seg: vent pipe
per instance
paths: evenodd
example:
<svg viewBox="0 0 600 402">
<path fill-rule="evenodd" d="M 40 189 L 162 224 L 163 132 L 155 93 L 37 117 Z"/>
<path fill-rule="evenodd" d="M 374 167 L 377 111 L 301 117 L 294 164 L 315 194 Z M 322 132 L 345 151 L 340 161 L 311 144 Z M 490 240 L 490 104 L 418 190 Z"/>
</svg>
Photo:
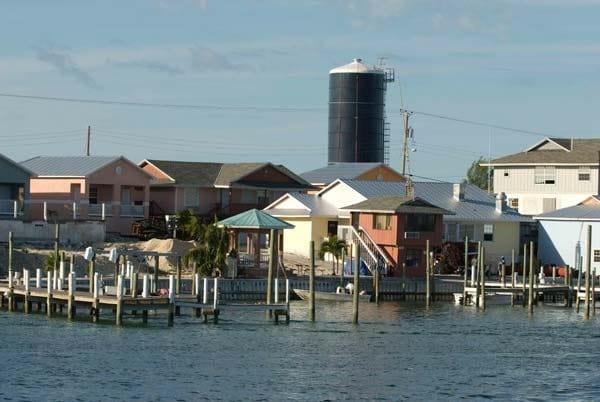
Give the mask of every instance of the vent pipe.
<svg viewBox="0 0 600 402">
<path fill-rule="evenodd" d="M 465 183 L 455 183 L 453 186 L 453 198 L 457 201 L 464 201 L 465 197 Z"/>
<path fill-rule="evenodd" d="M 496 211 L 499 213 L 504 213 L 506 210 L 506 198 L 507 198 L 504 192 L 501 192 L 497 194 L 496 199 Z"/>
</svg>

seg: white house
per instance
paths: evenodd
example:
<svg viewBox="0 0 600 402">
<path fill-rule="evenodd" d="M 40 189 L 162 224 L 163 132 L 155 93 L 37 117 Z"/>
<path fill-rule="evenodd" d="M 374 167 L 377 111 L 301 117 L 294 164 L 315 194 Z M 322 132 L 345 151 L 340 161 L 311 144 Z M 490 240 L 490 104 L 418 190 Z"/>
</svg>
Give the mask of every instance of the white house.
<svg viewBox="0 0 600 402">
<path fill-rule="evenodd" d="M 525 215 L 536 215 L 575 205 L 592 195 L 598 194 L 598 174 L 600 143 L 600 139 L 579 139 L 545 138 L 524 151 L 519 153 L 502 157 L 480 165 L 493 167 L 494 171 L 493 186 L 495 193 L 506 193 L 508 205 Z"/>
<path fill-rule="evenodd" d="M 587 262 L 586 256 L 587 244 L 587 227 L 591 225 L 592 231 L 591 254 L 591 265 L 600 271 L 600 197 L 592 196 L 577 205 L 542 214 L 534 217 L 539 223 L 538 228 L 538 258 L 545 264 L 555 264 L 559 266 L 567 265 L 576 266 L 579 255 L 583 256 L 583 267 Z"/>
<path fill-rule="evenodd" d="M 414 182 L 414 193 L 418 197 L 453 213 L 453 215 L 444 215 L 444 241 L 462 242 L 466 235 L 472 241 L 482 241 L 486 249 L 486 263 L 494 263 L 503 255 L 510 264 L 510 256 L 513 248 L 518 253 L 523 242 L 531 240 L 522 238 L 534 221 L 507 207 L 502 197 L 498 199 L 474 185 L 426 182 Z M 309 256 L 309 241 L 314 239 L 316 248 L 330 235 L 338 233 L 338 226 L 350 224 L 350 213 L 342 208 L 376 197 L 406 194 L 405 184 L 401 182 L 350 180 L 338 179 L 314 195 L 288 193 L 265 208 L 265 211 L 294 225 L 294 229 L 285 232 L 284 251 Z"/>
</svg>

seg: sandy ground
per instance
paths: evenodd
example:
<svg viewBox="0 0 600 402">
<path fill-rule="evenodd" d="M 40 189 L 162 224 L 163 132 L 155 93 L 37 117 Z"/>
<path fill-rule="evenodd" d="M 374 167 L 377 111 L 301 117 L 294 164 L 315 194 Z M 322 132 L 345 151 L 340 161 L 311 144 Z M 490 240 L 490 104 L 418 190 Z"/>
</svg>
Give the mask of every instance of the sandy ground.
<svg viewBox="0 0 600 402">
<path fill-rule="evenodd" d="M 115 265 L 108 260 L 108 253 L 113 248 L 129 251 L 151 251 L 165 253 L 174 252 L 184 256 L 190 248 L 195 247 L 195 242 L 170 239 L 153 239 L 146 241 L 140 241 L 124 238 L 116 238 L 108 242 L 95 246 L 96 254 L 96 270 L 105 275 L 113 275 Z M 15 244 L 13 248 L 13 270 L 19 271 L 26 267 L 32 271 L 44 267 L 44 261 L 53 250 L 53 242 L 42 244 Z M 74 256 L 75 269 L 78 275 L 83 275 L 87 272 L 88 262 L 83 258 L 85 247 L 75 248 L 60 248 L 61 253 L 65 251 L 68 267 L 70 255 Z M 309 264 L 309 259 L 295 254 L 285 253 L 283 261 L 289 273 L 299 264 L 305 266 Z M 135 257 L 131 259 L 138 272 L 151 272 L 154 265 L 153 257 Z M 176 258 L 166 257 L 159 257 L 159 269 L 166 273 L 176 271 Z M 0 248 L 0 272 L 4 277 L 8 270 L 8 244 L 3 244 Z M 317 261 L 317 274 L 331 274 L 331 262 Z M 184 266 L 184 274 L 186 270 Z"/>
</svg>

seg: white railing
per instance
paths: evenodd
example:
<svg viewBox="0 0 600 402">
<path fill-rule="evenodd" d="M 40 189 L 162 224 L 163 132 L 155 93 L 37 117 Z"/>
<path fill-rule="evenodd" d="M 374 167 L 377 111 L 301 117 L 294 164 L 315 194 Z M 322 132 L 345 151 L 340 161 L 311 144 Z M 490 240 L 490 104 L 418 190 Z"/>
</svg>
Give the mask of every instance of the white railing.
<svg viewBox="0 0 600 402">
<path fill-rule="evenodd" d="M 344 226 L 338 226 L 338 238 L 345 240 L 347 243 L 351 243 L 360 248 L 360 259 L 364 261 L 372 275 L 375 272 L 376 268 L 381 265 L 381 261 L 370 248 L 357 230 L 352 226 Z M 360 269 L 360 264 L 357 264 L 357 269 Z"/>
<path fill-rule="evenodd" d="M 18 202 L 15 200 L 0 200 L 0 215 L 5 216 L 13 216 L 15 219 L 20 213 L 18 206 Z"/>
<path fill-rule="evenodd" d="M 102 203 L 98 204 L 89 204 L 88 207 L 88 216 L 100 216 L 102 217 L 107 216 L 112 216 L 112 204 L 110 203 Z"/>
<path fill-rule="evenodd" d="M 365 241 L 366 245 L 378 258 L 380 267 L 383 268 L 385 274 L 387 274 L 390 268 L 392 268 L 394 265 L 393 261 L 388 258 L 388 254 L 382 249 L 379 246 L 371 237 L 368 232 L 361 227 L 359 227 L 361 238 Z"/>
<path fill-rule="evenodd" d="M 144 215 L 144 207 L 141 205 L 133 205 L 129 204 L 131 205 L 121 205 L 121 209 L 120 216 L 125 217 L 143 217 Z"/>
</svg>

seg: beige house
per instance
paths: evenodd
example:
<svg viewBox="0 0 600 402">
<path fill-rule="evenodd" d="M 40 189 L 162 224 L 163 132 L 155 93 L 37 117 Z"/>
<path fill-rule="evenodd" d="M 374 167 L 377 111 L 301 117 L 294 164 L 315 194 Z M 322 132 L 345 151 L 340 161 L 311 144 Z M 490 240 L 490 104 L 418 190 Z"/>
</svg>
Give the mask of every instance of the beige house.
<svg viewBox="0 0 600 402">
<path fill-rule="evenodd" d="M 495 193 L 505 192 L 510 207 L 525 215 L 536 215 L 575 205 L 592 195 L 598 194 L 598 174 L 600 143 L 600 139 L 581 139 L 545 138 L 522 152 L 495 159 L 480 165 L 494 168 L 493 188 Z"/>
</svg>

